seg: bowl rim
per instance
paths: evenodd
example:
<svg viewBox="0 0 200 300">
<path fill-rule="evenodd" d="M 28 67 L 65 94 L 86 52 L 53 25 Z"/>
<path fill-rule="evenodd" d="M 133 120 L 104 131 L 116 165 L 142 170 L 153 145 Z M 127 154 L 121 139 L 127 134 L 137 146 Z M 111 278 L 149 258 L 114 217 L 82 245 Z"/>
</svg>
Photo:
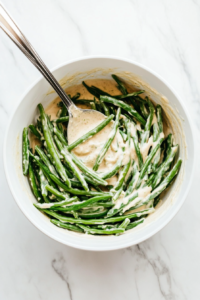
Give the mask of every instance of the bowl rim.
<svg viewBox="0 0 200 300">
<path fill-rule="evenodd" d="M 96 246 L 87 247 L 89 246 L 79 244 L 79 245 L 71 243 L 56 236 L 50 232 L 42 228 L 37 224 L 37 220 L 30 218 L 23 207 L 20 203 L 13 187 L 12 188 L 12 183 L 9 177 L 9 172 L 7 168 L 6 157 L 6 147 L 8 135 L 13 118 L 20 104 L 26 96 L 40 81 L 45 78 L 41 75 L 24 91 L 17 101 L 9 119 L 4 139 L 3 152 L 3 157 L 4 169 L 9 188 L 14 199 L 18 206 L 22 212 L 31 223 L 38 229 L 52 239 L 59 242 L 63 244 L 77 249 L 93 251 L 110 251 L 117 250 L 132 246 L 142 242 L 154 235 L 167 225 L 173 218 L 181 208 L 185 200 L 191 186 L 192 180 L 194 175 L 196 156 L 196 149 L 194 135 L 194 126 L 190 114 L 187 109 L 185 103 L 182 102 L 180 97 L 174 89 L 164 78 L 154 71 L 144 65 L 133 60 L 117 56 L 101 55 L 89 55 L 87 56 L 82 56 L 75 59 L 68 60 L 49 70 L 53 72 L 72 63 L 85 60 L 100 59 L 117 60 L 131 64 L 141 68 L 150 73 L 164 83 L 175 96 L 178 100 L 187 117 L 188 121 L 191 131 L 191 139 L 192 141 L 194 154 L 192 167 L 190 175 L 190 178 L 182 198 L 178 204 L 167 218 L 153 230 L 149 233 L 138 238 L 137 241 L 132 242 L 130 241 L 121 243 L 118 245 L 106 247 L 106 246 L 98 250 Z"/>
</svg>

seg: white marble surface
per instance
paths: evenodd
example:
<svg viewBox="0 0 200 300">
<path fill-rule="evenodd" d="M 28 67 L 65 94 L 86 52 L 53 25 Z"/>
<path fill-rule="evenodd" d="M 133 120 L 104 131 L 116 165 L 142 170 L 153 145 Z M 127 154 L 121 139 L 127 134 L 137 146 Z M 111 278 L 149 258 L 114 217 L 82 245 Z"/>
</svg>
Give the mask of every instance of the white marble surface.
<svg viewBox="0 0 200 300">
<path fill-rule="evenodd" d="M 0 167 L 0 188 L 1 192 L 0 247 L 0 300 L 66 299 L 77 300 L 127 299 L 144 300 L 148 299 L 161 300 L 200 300 L 200 261 L 199 257 L 200 249 L 200 202 L 199 195 L 200 173 L 200 159 L 197 158 L 194 180 L 185 204 L 173 220 L 160 232 L 145 242 L 123 250 L 101 253 L 81 251 L 67 247 L 52 240 L 40 232 L 29 222 L 16 205 L 7 185 L 4 173 L 1 146 Z M 200 0 L 194 0 L 131 0 L 103 0 L 99 1 L 89 0 L 3 0 L 4 4 L 47 64 L 51 69 L 67 60 L 81 56 L 95 54 L 115 55 L 135 60 L 151 68 L 164 77 L 179 92 L 193 119 L 197 138 L 197 153 L 200 149 L 200 13 Z M 2 145 L 7 120 L 16 102 L 27 87 L 40 76 L 38 72 L 8 38 L 0 31 L 0 141 Z"/>
</svg>

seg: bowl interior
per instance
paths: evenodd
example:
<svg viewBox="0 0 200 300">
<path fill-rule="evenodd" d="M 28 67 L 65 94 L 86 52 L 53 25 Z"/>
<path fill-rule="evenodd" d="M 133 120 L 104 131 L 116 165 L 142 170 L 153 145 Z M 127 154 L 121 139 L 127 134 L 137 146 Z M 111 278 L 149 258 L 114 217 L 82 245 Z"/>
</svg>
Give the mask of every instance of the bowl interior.
<svg viewBox="0 0 200 300">
<path fill-rule="evenodd" d="M 140 242 L 151 236 L 162 228 L 175 214 L 183 203 L 191 182 L 194 163 L 194 140 L 189 120 L 185 110 L 178 97 L 168 85 L 155 74 L 143 67 L 135 63 L 119 59 L 94 57 L 78 60 L 65 64 L 57 69 L 53 72 L 56 77 L 64 87 L 80 83 L 83 79 L 96 78 L 110 78 L 110 74 L 114 73 L 120 75 L 131 84 L 144 89 L 156 103 L 160 103 L 163 107 L 167 118 L 169 119 L 175 138 L 176 142 L 180 144 L 179 156 L 184 160 L 180 173 L 164 199 L 163 203 L 152 216 L 148 217 L 146 222 L 143 225 L 131 230 L 120 236 L 96 236 L 84 235 L 59 228 L 50 223 L 48 218 L 39 212 L 33 205 L 35 199 L 31 191 L 27 178 L 22 175 L 21 158 L 22 149 L 21 145 L 22 141 L 22 130 L 35 120 L 37 114 L 36 105 L 41 102 L 45 107 L 57 96 L 43 77 L 25 93 L 22 99 L 16 108 L 11 118 L 6 135 L 4 147 L 4 162 L 7 179 L 13 195 L 20 208 L 30 221 L 39 229 L 50 237 L 67 245 L 82 249 L 91 250 L 111 250 L 126 247 Z"/>
</svg>

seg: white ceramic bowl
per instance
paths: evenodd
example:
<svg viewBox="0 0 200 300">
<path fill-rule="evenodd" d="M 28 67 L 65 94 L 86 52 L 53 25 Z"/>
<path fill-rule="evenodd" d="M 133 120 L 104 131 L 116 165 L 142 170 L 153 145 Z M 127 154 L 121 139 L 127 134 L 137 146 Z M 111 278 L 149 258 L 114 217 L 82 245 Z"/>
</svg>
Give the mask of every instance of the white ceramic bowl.
<svg viewBox="0 0 200 300">
<path fill-rule="evenodd" d="M 4 147 L 4 157 L 5 171 L 9 186 L 15 200 L 22 211 L 25 215 L 37 228 L 50 237 L 66 245 L 81 249 L 99 251 L 112 250 L 127 247 L 141 242 L 155 234 L 167 224 L 174 216 L 180 208 L 184 201 L 189 189 L 191 183 L 194 166 L 194 139 L 188 114 L 181 100 L 167 83 L 156 74 L 140 64 L 130 61 L 122 59 L 110 57 L 88 57 L 68 62 L 56 68 L 53 72 L 58 81 L 62 79 L 62 84 L 66 86 L 79 83 L 84 79 L 91 78 L 110 78 L 110 73 L 113 72 L 120 74 L 127 80 L 135 84 L 139 87 L 145 87 L 145 89 L 155 102 L 162 104 L 168 117 L 172 121 L 176 139 L 180 144 L 180 155 L 184 161 L 181 171 L 164 199 L 163 205 L 158 209 L 156 213 L 152 214 L 143 225 L 131 230 L 120 236 L 95 236 L 85 235 L 68 231 L 57 227 L 50 223 L 49 219 L 38 211 L 33 205 L 35 201 L 34 197 L 31 192 L 27 178 L 22 175 L 21 160 L 21 139 L 23 127 L 27 126 L 33 122 L 37 113 L 36 108 L 37 104 L 42 102 L 44 106 L 56 96 L 52 93 L 47 95 L 51 88 L 44 78 L 41 78 L 30 87 L 23 96 L 12 114 L 7 130 Z M 169 103 L 167 101 L 162 95 L 168 99 Z M 145 82 L 150 85 L 145 85 Z"/>
</svg>

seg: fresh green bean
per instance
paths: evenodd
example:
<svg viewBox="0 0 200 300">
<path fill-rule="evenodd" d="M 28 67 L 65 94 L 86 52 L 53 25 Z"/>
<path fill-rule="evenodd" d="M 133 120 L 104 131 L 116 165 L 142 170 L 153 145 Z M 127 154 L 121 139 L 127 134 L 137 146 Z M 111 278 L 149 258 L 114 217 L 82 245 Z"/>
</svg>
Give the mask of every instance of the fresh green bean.
<svg viewBox="0 0 200 300">
<path fill-rule="evenodd" d="M 64 198 L 66 199 L 58 202 L 55 202 L 47 204 L 46 203 L 40 204 L 34 204 L 34 206 L 40 209 L 44 209 L 49 208 L 53 210 L 54 208 L 56 211 L 56 208 L 71 204 L 72 203 L 80 200 L 79 199 L 77 196 L 75 196 L 71 198 Z"/>
<path fill-rule="evenodd" d="M 105 229 L 105 230 L 93 228 L 86 226 L 78 224 L 80 225 L 77 225 L 87 233 L 90 234 L 95 234 L 108 235 L 122 233 L 126 230 L 123 228 L 117 228 L 117 227 L 109 229 Z"/>
<path fill-rule="evenodd" d="M 145 92 L 143 91 L 145 90 L 139 90 L 141 91 L 137 91 L 132 93 L 122 95 L 118 95 L 114 96 L 113 97 L 120 100 L 121 99 L 132 98 L 132 97 L 138 100 L 138 95 Z M 142 102 L 146 102 L 144 99 L 140 98 L 141 103 Z"/>
<path fill-rule="evenodd" d="M 125 231 L 130 222 L 130 220 L 131 219 L 127 218 L 117 227 L 119 228 L 123 228 Z M 118 235 L 119 235 L 119 233 L 115 234 Z"/>
<path fill-rule="evenodd" d="M 76 211 L 88 206 L 89 205 L 93 203 L 96 203 L 98 201 L 107 200 L 111 198 L 110 195 L 104 196 L 106 195 L 102 195 L 100 196 L 96 196 L 87 200 L 80 202 L 78 202 L 74 204 L 64 207 L 58 207 L 57 210 L 62 211 Z"/>
<path fill-rule="evenodd" d="M 108 139 L 102 148 L 99 154 L 96 159 L 93 169 L 95 171 L 97 171 L 102 161 L 110 146 L 117 132 L 118 127 L 119 123 L 119 119 L 121 112 L 121 108 L 118 108 L 118 109 L 114 125 Z"/>
<path fill-rule="evenodd" d="M 44 152 L 40 147 L 36 145 L 35 148 L 35 150 L 40 157 L 41 159 L 48 168 L 52 174 L 53 173 L 56 176 L 58 176 L 58 174 L 55 169 L 54 166 L 53 166 Z"/>
<path fill-rule="evenodd" d="M 77 219 L 69 217 L 66 217 L 60 214 L 53 211 L 43 209 L 42 211 L 51 216 L 52 216 L 57 219 L 64 223 L 78 224 L 93 225 L 110 223 L 114 223 L 122 221 L 127 218 L 131 219 L 141 217 L 142 215 L 146 215 L 151 213 L 155 211 L 153 210 L 155 209 L 152 208 L 148 209 L 127 215 L 119 216 L 111 218 L 103 219 Z"/>
<path fill-rule="evenodd" d="M 149 111 L 148 113 L 146 106 L 144 105 L 146 104 L 142 102 L 140 105 L 140 110 L 142 114 L 142 116 L 146 119 L 147 119 L 149 115 Z"/>
<path fill-rule="evenodd" d="M 112 78 L 117 82 L 118 86 L 117 87 L 121 92 L 123 95 L 127 95 L 128 93 L 126 88 L 122 81 L 119 79 L 119 77 L 114 74 L 112 74 Z"/>
<path fill-rule="evenodd" d="M 40 183 L 41 193 L 45 202 L 47 203 L 51 202 L 50 201 L 48 197 L 48 193 L 46 187 L 48 184 L 48 182 L 44 175 L 44 174 L 40 168 L 39 171 Z"/>
<path fill-rule="evenodd" d="M 54 132 L 55 134 L 63 145 L 68 146 L 68 144 L 63 134 L 58 128 L 58 127 L 55 126 L 54 128 Z"/>
<path fill-rule="evenodd" d="M 112 169 L 111 169 L 107 172 L 103 173 L 99 173 L 100 177 L 105 180 L 106 179 L 113 177 L 119 170 L 120 169 L 122 165 L 123 157 L 124 153 L 122 153 L 122 156 L 121 154 L 117 162 Z"/>
<path fill-rule="evenodd" d="M 162 113 L 162 109 L 160 105 L 158 105 L 156 106 L 157 120 L 160 133 L 163 132 L 163 126 Z"/>
<path fill-rule="evenodd" d="M 28 174 L 29 164 L 29 145 L 28 132 L 28 128 L 24 128 L 23 130 L 22 145 L 22 160 L 23 170 L 23 174 L 26 176 Z"/>
<path fill-rule="evenodd" d="M 110 103 L 116 106 L 120 107 L 125 110 L 131 115 L 135 117 L 135 119 L 136 119 L 143 125 L 147 124 L 146 123 L 142 116 L 135 110 L 129 105 L 124 102 L 111 97 L 105 96 L 100 96 L 100 100 L 106 102 L 106 103 Z"/>
<path fill-rule="evenodd" d="M 34 135 L 40 140 L 41 138 L 41 134 L 32 123 L 31 125 L 30 123 L 29 128 Z"/>
<path fill-rule="evenodd" d="M 50 177 L 51 172 L 46 165 L 44 165 L 38 156 L 34 156 L 30 151 L 29 154 L 29 155 L 42 170 L 50 185 L 52 185 L 55 189 L 56 187 L 56 186 Z"/>
<path fill-rule="evenodd" d="M 50 192 L 58 198 L 64 200 L 66 199 L 67 196 L 67 198 L 69 197 L 60 192 L 56 189 L 49 185 L 47 185 L 45 186 L 46 190 Z"/>
<path fill-rule="evenodd" d="M 57 170 L 61 177 L 68 186 L 70 187 L 70 181 L 67 175 L 66 174 L 65 170 L 55 149 L 55 147 L 52 141 L 51 135 L 49 131 L 47 120 L 44 110 L 41 104 L 39 104 L 38 107 L 40 112 L 42 124 L 43 132 L 46 143 L 51 156 L 55 162 L 55 165 Z"/>
<path fill-rule="evenodd" d="M 143 218 L 141 219 L 140 219 L 136 221 L 132 222 L 127 226 L 125 230 L 129 230 L 137 226 L 138 226 L 138 225 L 143 223 L 145 219 Z"/>
<path fill-rule="evenodd" d="M 101 185 L 106 186 L 107 184 L 107 182 L 98 175 L 100 174 L 98 174 L 94 171 L 86 167 L 87 166 L 83 164 L 81 160 L 76 157 L 73 153 L 71 153 L 73 162 L 78 166 L 81 171 L 93 180 L 94 180 Z"/>
<path fill-rule="evenodd" d="M 73 161 L 71 155 L 67 149 L 67 147 L 65 146 L 59 145 L 59 142 L 58 140 L 57 142 L 57 146 L 58 144 L 59 146 L 59 149 L 64 158 L 65 161 L 69 167 L 72 172 L 80 182 L 84 189 L 84 190 L 88 191 L 89 189 L 86 181 L 85 180 L 84 176 L 82 176 L 82 175 L 75 163 Z M 55 138 L 56 140 L 56 137 Z"/>
<path fill-rule="evenodd" d="M 64 123 L 69 121 L 69 116 L 64 116 L 66 117 L 60 117 L 55 120 L 53 120 L 57 123 Z"/>
<path fill-rule="evenodd" d="M 78 213 L 79 217 L 85 219 L 100 218 L 104 217 L 107 213 L 108 210 L 107 209 L 103 209 L 103 210 L 99 208 L 94 211 L 87 212 L 81 211 L 82 212 L 78 211 Z"/>
<path fill-rule="evenodd" d="M 76 189 L 70 188 L 66 185 L 58 178 L 55 175 L 51 174 L 50 173 L 50 178 L 59 186 L 64 190 L 70 193 L 70 194 L 79 195 L 98 196 L 96 195 L 108 195 L 112 196 L 112 194 L 110 193 L 105 193 L 93 191 L 87 191 Z"/>
<path fill-rule="evenodd" d="M 157 145 L 152 150 L 148 156 L 145 162 L 142 167 L 140 174 L 139 179 L 143 179 L 144 176 L 151 161 L 155 155 L 158 150 L 164 139 L 162 138 L 161 137 L 158 141 Z"/>
<path fill-rule="evenodd" d="M 160 167 L 155 176 L 153 181 L 152 186 L 153 189 L 159 184 L 162 179 L 164 174 L 168 171 L 173 160 L 178 150 L 178 145 L 177 145 L 173 147 L 172 147 L 165 160 Z"/>
<path fill-rule="evenodd" d="M 28 167 L 29 178 L 31 187 L 34 195 L 35 195 L 36 198 L 39 203 L 42 203 L 43 201 L 41 193 L 38 188 L 35 178 L 34 170 L 33 167 L 31 159 L 30 159 Z"/>
<path fill-rule="evenodd" d="M 119 171 L 119 175 L 118 180 L 115 185 L 114 188 L 115 191 L 118 191 L 122 186 L 124 182 L 126 176 L 130 167 L 131 163 L 131 158 L 128 163 L 122 167 L 123 168 Z"/>
<path fill-rule="evenodd" d="M 51 223 L 52 223 L 57 226 L 61 228 L 66 229 L 77 232 L 82 232 L 80 233 L 84 232 L 84 230 L 77 226 L 71 224 L 65 223 L 60 222 L 60 221 L 54 219 L 50 219 Z"/>
</svg>

